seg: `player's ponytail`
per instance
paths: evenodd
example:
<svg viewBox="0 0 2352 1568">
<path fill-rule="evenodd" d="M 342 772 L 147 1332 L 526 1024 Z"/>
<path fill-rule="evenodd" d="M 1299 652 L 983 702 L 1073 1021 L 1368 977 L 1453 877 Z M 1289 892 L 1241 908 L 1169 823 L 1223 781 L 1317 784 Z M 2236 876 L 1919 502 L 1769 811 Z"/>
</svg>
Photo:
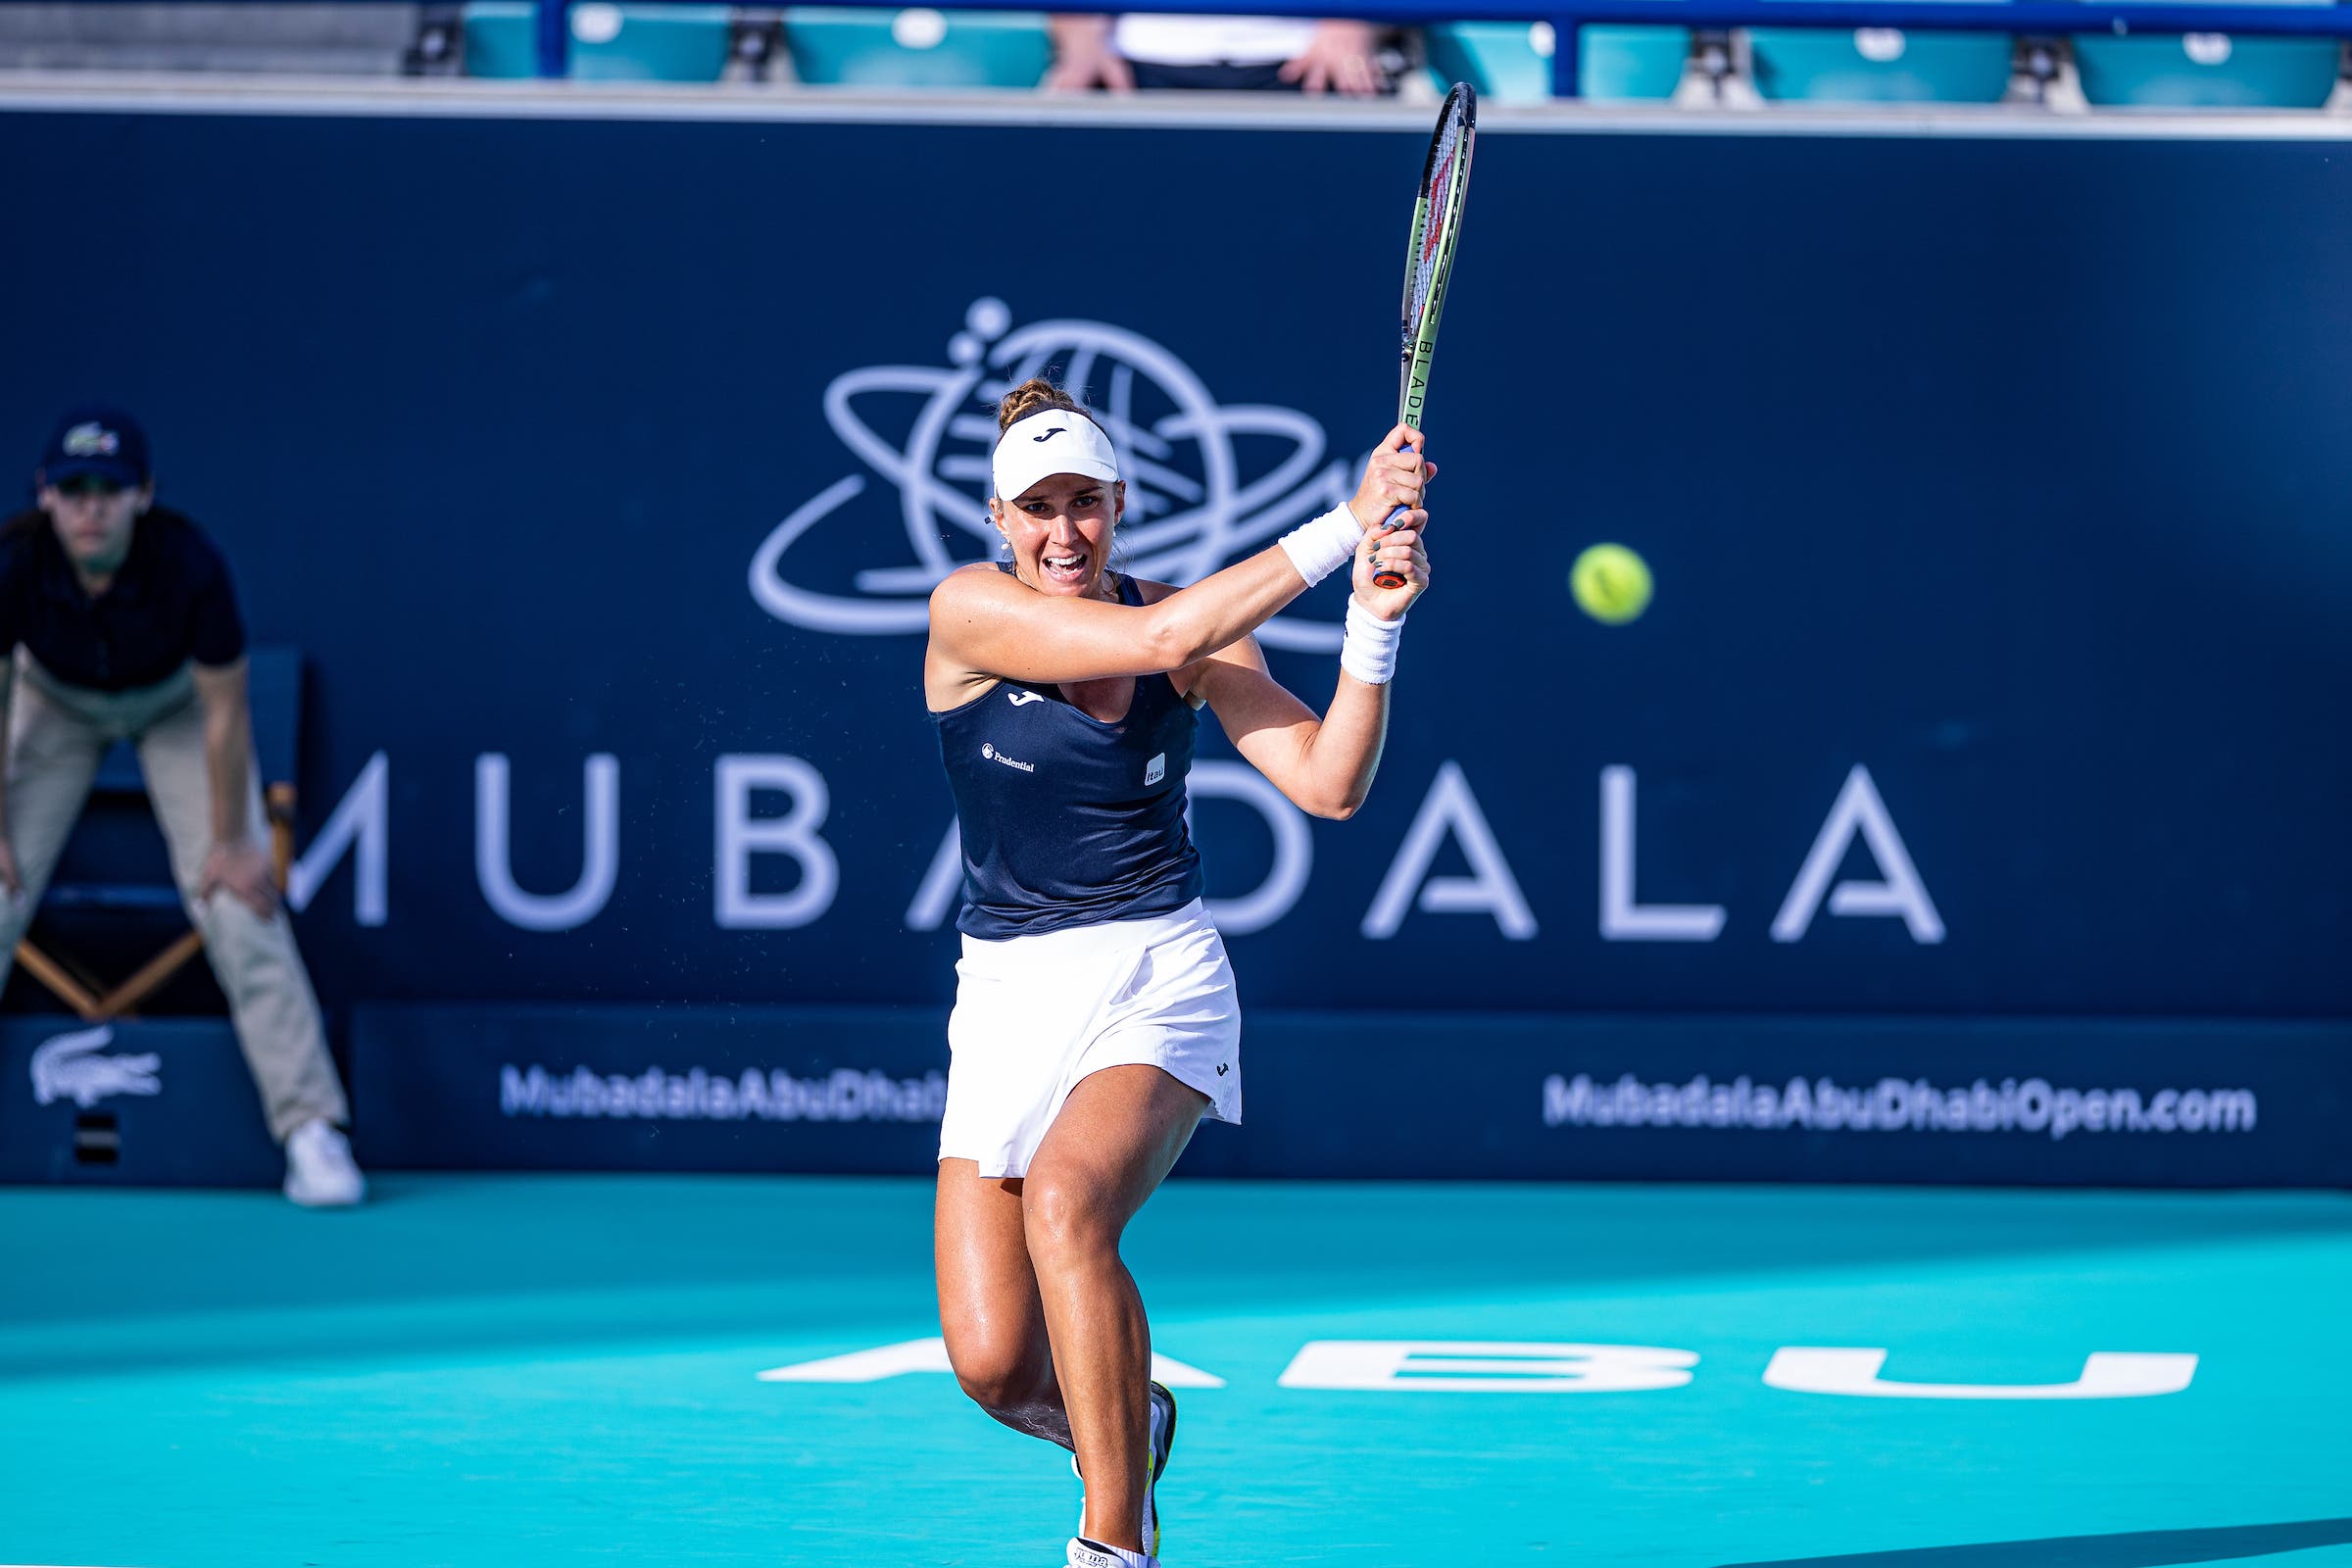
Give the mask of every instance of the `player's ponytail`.
<svg viewBox="0 0 2352 1568">
<path fill-rule="evenodd" d="M 1014 388 L 1002 399 L 999 410 L 1000 431 L 1007 429 L 1022 417 L 1045 410 L 1061 410 L 1092 417 L 1088 411 L 1054 383 L 1043 377 L 1033 377 Z"/>
</svg>

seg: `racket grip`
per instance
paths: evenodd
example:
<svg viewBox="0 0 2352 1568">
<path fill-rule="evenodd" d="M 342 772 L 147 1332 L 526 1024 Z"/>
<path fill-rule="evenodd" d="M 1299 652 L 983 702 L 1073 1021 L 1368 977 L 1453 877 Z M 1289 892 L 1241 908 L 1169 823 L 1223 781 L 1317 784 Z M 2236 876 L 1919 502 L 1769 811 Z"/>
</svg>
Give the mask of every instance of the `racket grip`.
<svg viewBox="0 0 2352 1568">
<path fill-rule="evenodd" d="M 1392 568 L 1383 567 L 1374 571 L 1373 580 L 1376 586 L 1383 589 L 1394 589 L 1403 586 L 1406 580 L 1404 574 Z M 1384 522 L 1381 529 L 1381 533 L 1391 532 L 1401 525 L 1400 520 L 1409 509 L 1400 507 L 1396 509 Z"/>
</svg>

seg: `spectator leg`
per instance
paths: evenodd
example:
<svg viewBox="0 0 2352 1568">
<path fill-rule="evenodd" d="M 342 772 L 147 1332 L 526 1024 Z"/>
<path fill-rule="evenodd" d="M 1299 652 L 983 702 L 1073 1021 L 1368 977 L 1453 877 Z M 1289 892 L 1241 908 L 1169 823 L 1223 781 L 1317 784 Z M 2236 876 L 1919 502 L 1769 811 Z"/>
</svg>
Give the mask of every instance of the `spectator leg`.
<svg viewBox="0 0 2352 1568">
<path fill-rule="evenodd" d="M 7 837 L 17 858 L 23 896 L 13 900 L 0 893 L 0 986 L 5 984 L 19 943 L 32 920 L 66 842 L 84 806 L 102 757 L 113 740 L 98 724 L 54 702 L 20 673 L 12 685 L 8 746 Z"/>
<path fill-rule="evenodd" d="M 265 920 L 234 896 L 219 892 L 199 906 L 194 896 L 212 842 L 211 786 L 204 746 L 201 705 L 191 700 L 145 729 L 138 741 L 140 758 L 152 801 L 170 845 L 174 874 L 230 1009 L 235 1031 L 256 1082 L 272 1136 L 281 1141 L 310 1119 L 347 1122 L 348 1105 L 327 1048 L 318 1004 L 294 941 L 290 920 L 283 907 Z M 248 818 L 254 844 L 267 846 L 270 840 L 258 781 L 249 785 Z M 249 782 L 259 780 L 258 764 L 249 764 Z"/>
</svg>

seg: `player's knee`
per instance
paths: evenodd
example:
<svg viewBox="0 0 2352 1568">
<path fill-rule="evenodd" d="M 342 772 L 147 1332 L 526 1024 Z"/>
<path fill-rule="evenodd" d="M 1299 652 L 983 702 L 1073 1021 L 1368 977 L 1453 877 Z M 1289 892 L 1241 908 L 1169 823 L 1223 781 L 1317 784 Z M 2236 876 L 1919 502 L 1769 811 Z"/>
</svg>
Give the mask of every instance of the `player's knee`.
<svg viewBox="0 0 2352 1568">
<path fill-rule="evenodd" d="M 1035 1402 L 1043 1392 L 1047 1370 L 1025 1343 L 985 1338 L 971 1343 L 951 1343 L 951 1362 L 962 1393 L 985 1410 L 995 1411 L 1016 1410 Z"/>
<path fill-rule="evenodd" d="M 1068 1261 L 1099 1253 L 1116 1253 L 1120 1227 L 1091 1184 L 1049 1176 L 1042 1180 L 1033 1173 L 1025 1187 L 1023 1198 L 1024 1228 L 1031 1255 L 1042 1261 Z"/>
</svg>

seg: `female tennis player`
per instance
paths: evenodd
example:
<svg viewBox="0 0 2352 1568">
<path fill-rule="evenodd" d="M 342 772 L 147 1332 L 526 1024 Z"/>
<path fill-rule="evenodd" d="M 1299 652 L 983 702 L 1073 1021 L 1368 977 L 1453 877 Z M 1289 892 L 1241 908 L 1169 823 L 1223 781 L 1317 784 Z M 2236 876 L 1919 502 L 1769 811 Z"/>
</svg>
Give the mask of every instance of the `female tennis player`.
<svg viewBox="0 0 2352 1568">
<path fill-rule="evenodd" d="M 1126 490 L 1106 432 L 1052 382 L 1033 378 L 1002 400 L 991 508 L 1007 559 L 957 569 L 932 595 L 923 681 L 958 813 L 966 886 L 936 1211 L 936 1265 L 945 1342 L 962 1389 L 1001 1423 L 1074 1450 L 1086 1496 L 1066 1563 L 1084 1568 L 1151 1568 L 1160 1538 L 1152 1493 L 1174 1438 L 1175 1400 L 1150 1374 L 1150 1336 L 1140 1293 L 1118 1254 L 1122 1231 L 1168 1172 L 1201 1117 L 1241 1120 L 1239 1018 L 1226 952 L 1201 903 L 1202 875 L 1184 816 L 1198 708 L 1211 708 L 1240 754 L 1307 812 L 1348 817 L 1365 798 L 1380 756 L 1401 620 L 1429 580 L 1419 433 L 1399 424 L 1380 444 L 1353 498 L 1255 555 L 1182 590 L 1114 572 L 1110 562 Z M 1312 584 L 1353 563 L 1338 690 L 1321 718 L 1272 679 L 1251 632 Z M 1376 587 L 1376 563 L 1404 573 L 1401 587 Z"/>
</svg>

